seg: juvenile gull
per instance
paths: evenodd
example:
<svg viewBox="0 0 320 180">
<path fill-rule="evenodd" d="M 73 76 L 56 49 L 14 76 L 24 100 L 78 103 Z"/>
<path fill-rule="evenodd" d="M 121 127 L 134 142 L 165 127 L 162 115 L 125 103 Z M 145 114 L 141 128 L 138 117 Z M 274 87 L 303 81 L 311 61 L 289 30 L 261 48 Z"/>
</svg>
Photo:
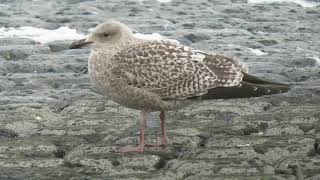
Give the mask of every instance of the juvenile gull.
<svg viewBox="0 0 320 180">
<path fill-rule="evenodd" d="M 125 25 L 119 22 L 113 21 L 108 21 L 99 25 L 86 38 L 73 43 L 69 48 L 79 48 L 85 46 L 91 46 L 92 50 L 89 57 L 88 67 L 90 76 L 94 84 L 102 93 L 106 95 L 114 101 L 124 106 L 135 109 L 141 110 L 140 129 L 140 138 L 139 145 L 135 147 L 123 147 L 118 149 L 119 152 L 143 152 L 145 146 L 150 146 L 155 147 L 159 146 L 163 147 L 168 144 L 166 132 L 165 119 L 165 111 L 175 110 L 186 106 L 195 101 L 211 99 L 236 98 L 256 97 L 266 95 L 286 92 L 290 89 L 287 85 L 279 83 L 269 82 L 248 74 L 246 69 L 240 61 L 227 57 L 203 52 L 169 41 L 144 40 L 134 37 L 130 29 Z M 160 115 L 162 135 L 162 141 L 158 144 L 145 144 L 145 128 L 149 113 L 155 111 L 161 111 Z"/>
</svg>

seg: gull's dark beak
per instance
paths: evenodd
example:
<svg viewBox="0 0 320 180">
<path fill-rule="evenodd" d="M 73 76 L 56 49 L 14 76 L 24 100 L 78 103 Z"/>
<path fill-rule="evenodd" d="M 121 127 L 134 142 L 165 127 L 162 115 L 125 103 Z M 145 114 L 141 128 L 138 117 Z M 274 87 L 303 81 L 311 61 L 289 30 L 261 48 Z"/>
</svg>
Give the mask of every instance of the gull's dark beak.
<svg viewBox="0 0 320 180">
<path fill-rule="evenodd" d="M 82 39 L 77 41 L 76 41 L 71 44 L 69 48 L 72 49 L 76 49 L 87 46 L 90 44 L 91 44 L 94 42 L 86 41 L 86 39 Z"/>
</svg>

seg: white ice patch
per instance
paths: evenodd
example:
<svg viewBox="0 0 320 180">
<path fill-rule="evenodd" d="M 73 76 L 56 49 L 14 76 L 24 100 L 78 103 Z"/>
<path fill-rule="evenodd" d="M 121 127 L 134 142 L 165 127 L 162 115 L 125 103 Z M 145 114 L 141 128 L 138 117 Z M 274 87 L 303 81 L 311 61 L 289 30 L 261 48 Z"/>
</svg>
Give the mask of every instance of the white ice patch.
<svg viewBox="0 0 320 180">
<path fill-rule="evenodd" d="M 314 54 L 306 54 L 307 57 L 315 60 L 320 67 L 320 60 L 319 56 L 318 56 Z"/>
<path fill-rule="evenodd" d="M 314 7 L 318 5 L 320 5 L 320 3 L 316 2 L 310 2 L 303 0 L 248 0 L 249 3 L 267 3 L 282 2 L 293 2 L 298 4 L 304 7 Z"/>
<path fill-rule="evenodd" d="M 250 147 L 252 145 L 248 144 L 239 144 L 235 146 L 239 147 Z"/>
<path fill-rule="evenodd" d="M 267 54 L 258 49 L 248 48 L 249 51 L 254 54 L 258 56 L 266 55 Z"/>
<path fill-rule="evenodd" d="M 163 40 L 170 41 L 176 44 L 180 44 L 179 41 L 172 39 L 167 38 L 163 36 L 158 33 L 148 34 L 135 33 L 134 36 L 137 38 L 147 40 Z"/>
<path fill-rule="evenodd" d="M 305 56 L 307 58 L 314 59 L 317 63 L 320 67 L 320 59 L 318 55 L 320 54 L 320 53 L 315 51 L 309 50 L 305 50 L 300 47 L 296 47 L 296 51 L 298 52 L 302 52 Z"/>
<path fill-rule="evenodd" d="M 43 29 L 44 28 L 29 27 L 25 26 L 27 27 L 11 28 L 0 27 L 0 38 L 14 37 L 29 38 L 41 43 L 45 43 L 57 40 L 74 40 L 81 39 L 85 37 L 85 35 L 77 32 L 77 30 L 73 29 L 68 28 L 70 27 L 61 27 L 57 29 L 53 30 Z"/>
<path fill-rule="evenodd" d="M 84 34 L 78 33 L 76 29 L 71 29 L 68 27 L 61 27 L 57 29 L 53 30 L 43 29 L 44 28 L 29 27 L 25 26 L 27 27 L 11 28 L 0 27 L 0 38 L 15 37 L 28 38 L 36 41 L 41 43 L 45 43 L 57 40 L 78 40 L 84 38 L 85 36 Z M 173 39 L 169 39 L 163 36 L 158 33 L 149 34 L 135 33 L 134 36 L 141 39 L 150 40 L 166 40 L 179 44 L 179 41 Z M 87 31 L 91 32 L 95 29 L 91 28 Z"/>
</svg>

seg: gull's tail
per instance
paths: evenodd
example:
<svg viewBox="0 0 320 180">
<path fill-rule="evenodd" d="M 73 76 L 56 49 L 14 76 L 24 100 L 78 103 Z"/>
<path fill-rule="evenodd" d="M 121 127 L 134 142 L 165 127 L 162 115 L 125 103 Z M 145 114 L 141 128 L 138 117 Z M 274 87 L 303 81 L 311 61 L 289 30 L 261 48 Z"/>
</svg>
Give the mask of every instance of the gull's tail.
<svg viewBox="0 0 320 180">
<path fill-rule="evenodd" d="M 288 85 L 264 80 L 246 73 L 243 73 L 244 75 L 243 79 L 239 86 L 231 87 L 219 87 L 211 89 L 205 94 L 201 96 L 201 99 L 219 99 L 238 98 L 242 98 L 259 97 L 259 96 L 275 94 L 288 92 L 290 88 Z"/>
</svg>

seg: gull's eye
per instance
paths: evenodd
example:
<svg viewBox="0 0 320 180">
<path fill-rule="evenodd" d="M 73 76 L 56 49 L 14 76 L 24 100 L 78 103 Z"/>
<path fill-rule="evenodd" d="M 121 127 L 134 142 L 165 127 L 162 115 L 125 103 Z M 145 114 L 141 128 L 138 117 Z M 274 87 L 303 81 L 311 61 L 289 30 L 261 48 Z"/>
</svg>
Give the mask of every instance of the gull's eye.
<svg viewBox="0 0 320 180">
<path fill-rule="evenodd" d="M 104 33 L 103 36 L 105 37 L 109 37 L 111 35 L 107 33 Z"/>
</svg>

